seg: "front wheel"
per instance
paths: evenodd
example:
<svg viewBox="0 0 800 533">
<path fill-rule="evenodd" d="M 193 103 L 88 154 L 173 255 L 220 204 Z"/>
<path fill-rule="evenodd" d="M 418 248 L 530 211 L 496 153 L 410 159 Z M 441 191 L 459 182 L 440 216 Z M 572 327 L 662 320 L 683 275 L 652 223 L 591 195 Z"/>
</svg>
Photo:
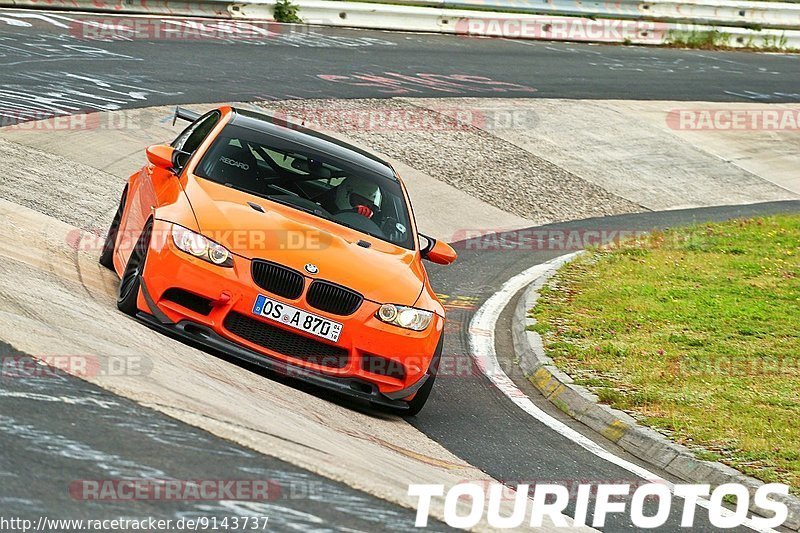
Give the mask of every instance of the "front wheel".
<svg viewBox="0 0 800 533">
<path fill-rule="evenodd" d="M 436 373 L 430 375 L 430 376 L 420 389 L 408 403 L 409 409 L 403 413 L 403 416 L 416 416 L 423 408 L 427 401 L 433 387 L 434 381 L 435 383 Z"/>
<path fill-rule="evenodd" d="M 137 303 L 141 284 L 141 278 L 144 268 L 151 237 L 152 222 L 148 222 L 142 232 L 131 254 L 121 279 L 120 282 L 117 300 L 117 306 L 119 310 L 129 315 L 134 316 L 138 311 L 138 307 Z"/>
<path fill-rule="evenodd" d="M 99 264 L 113 271 L 114 270 L 113 257 L 115 244 L 118 233 L 125 204 L 127 192 L 127 187 L 123 192 L 119 205 L 107 234 L 99 260 Z"/>
<path fill-rule="evenodd" d="M 429 397 L 434 385 L 440 362 L 443 348 L 444 334 L 442 334 L 429 369 L 430 375 L 428 379 L 408 403 L 409 409 L 403 413 L 403 416 L 416 416 L 424 407 Z"/>
</svg>

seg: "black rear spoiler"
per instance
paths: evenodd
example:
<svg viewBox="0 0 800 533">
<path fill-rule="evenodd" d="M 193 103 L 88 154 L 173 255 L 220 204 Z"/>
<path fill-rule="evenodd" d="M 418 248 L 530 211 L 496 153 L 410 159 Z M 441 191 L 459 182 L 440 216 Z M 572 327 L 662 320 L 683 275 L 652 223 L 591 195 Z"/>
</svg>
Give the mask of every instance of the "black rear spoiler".
<svg viewBox="0 0 800 533">
<path fill-rule="evenodd" d="M 173 127 L 178 119 L 184 120 L 189 122 L 193 122 L 200 118 L 201 114 L 179 106 L 176 107 L 173 119 Z"/>
</svg>

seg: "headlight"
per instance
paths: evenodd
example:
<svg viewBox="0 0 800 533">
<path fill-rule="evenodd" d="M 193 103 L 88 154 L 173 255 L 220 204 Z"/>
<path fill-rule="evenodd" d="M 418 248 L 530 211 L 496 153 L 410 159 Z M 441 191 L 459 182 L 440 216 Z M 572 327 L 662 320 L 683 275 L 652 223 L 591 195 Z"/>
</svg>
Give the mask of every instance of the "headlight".
<svg viewBox="0 0 800 533">
<path fill-rule="evenodd" d="M 376 315 L 380 320 L 406 329 L 410 329 L 416 331 L 423 331 L 430 325 L 434 313 L 410 307 L 402 306 L 391 304 L 383 304 L 380 308 Z"/>
<path fill-rule="evenodd" d="M 233 261 L 232 255 L 229 250 L 199 234 L 178 225 L 173 225 L 172 230 L 172 235 L 173 241 L 176 247 L 184 252 L 222 267 L 233 267 Z"/>
</svg>

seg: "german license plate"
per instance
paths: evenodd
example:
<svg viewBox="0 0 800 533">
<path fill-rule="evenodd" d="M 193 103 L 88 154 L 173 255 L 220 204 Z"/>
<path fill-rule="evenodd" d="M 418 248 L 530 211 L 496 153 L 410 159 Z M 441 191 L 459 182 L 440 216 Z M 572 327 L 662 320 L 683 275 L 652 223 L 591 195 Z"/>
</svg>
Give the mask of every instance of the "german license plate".
<svg viewBox="0 0 800 533">
<path fill-rule="evenodd" d="M 274 321 L 328 340 L 337 342 L 343 328 L 342 324 L 327 319 L 307 312 L 284 303 L 273 300 L 263 295 L 259 295 L 256 300 L 252 311 L 255 315 L 262 316 Z"/>
</svg>

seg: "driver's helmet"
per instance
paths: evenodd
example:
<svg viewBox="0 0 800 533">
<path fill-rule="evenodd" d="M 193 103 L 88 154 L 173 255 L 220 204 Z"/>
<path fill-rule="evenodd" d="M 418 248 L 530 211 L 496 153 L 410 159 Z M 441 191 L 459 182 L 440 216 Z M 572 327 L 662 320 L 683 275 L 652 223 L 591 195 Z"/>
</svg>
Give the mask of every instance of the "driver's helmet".
<svg viewBox="0 0 800 533">
<path fill-rule="evenodd" d="M 367 207 L 380 208 L 381 202 L 381 190 L 377 184 L 369 180 L 354 178 L 351 177 L 344 180 L 336 189 L 335 204 L 338 209 L 343 211 L 352 209 L 359 205 L 366 205 Z"/>
</svg>

